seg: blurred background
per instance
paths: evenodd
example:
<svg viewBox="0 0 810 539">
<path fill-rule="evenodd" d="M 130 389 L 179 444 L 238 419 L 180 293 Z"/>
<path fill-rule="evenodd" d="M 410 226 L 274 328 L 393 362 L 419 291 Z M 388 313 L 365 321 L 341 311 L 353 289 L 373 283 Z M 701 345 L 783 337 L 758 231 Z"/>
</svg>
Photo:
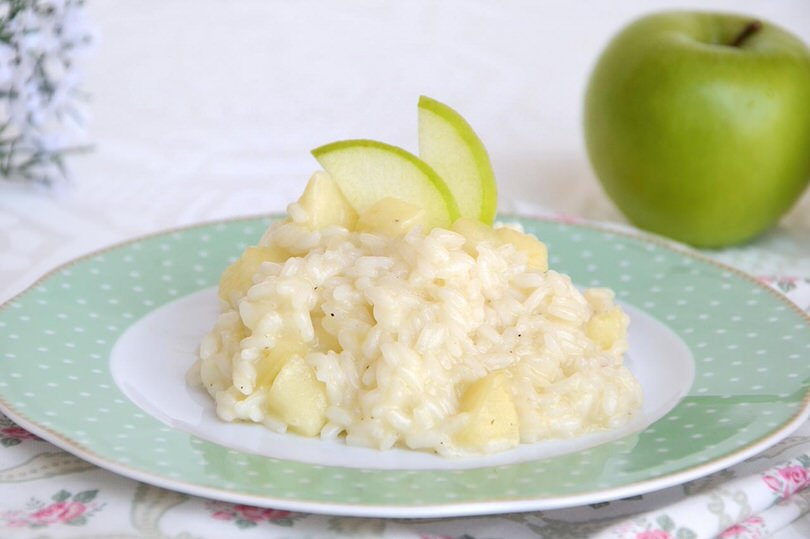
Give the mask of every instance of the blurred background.
<svg viewBox="0 0 810 539">
<path fill-rule="evenodd" d="M 94 45 L 82 68 L 82 88 L 89 94 L 86 136 L 94 150 L 68 159 L 72 182 L 48 191 L 0 183 L 0 275 L 11 291 L 29 284 L 31 278 L 76 255 L 136 235 L 200 221 L 280 211 L 298 195 L 317 165 L 308 150 L 340 138 L 375 138 L 416 151 L 416 101 L 422 93 L 450 104 L 468 119 L 487 146 L 499 181 L 501 212 L 547 211 L 623 223 L 623 219 L 600 189 L 586 159 L 582 127 L 582 101 L 588 74 L 608 39 L 623 26 L 643 13 L 674 7 L 751 13 L 773 21 L 810 42 L 810 4 L 805 0 L 608 1 L 530 2 L 348 0 L 343 2 L 240 0 L 89 0 L 84 9 L 94 32 Z M 783 221 L 782 231 L 759 240 L 796 259 L 797 250 L 810 257 L 810 192 Z M 771 260 L 752 260 L 750 271 L 767 274 Z"/>
</svg>

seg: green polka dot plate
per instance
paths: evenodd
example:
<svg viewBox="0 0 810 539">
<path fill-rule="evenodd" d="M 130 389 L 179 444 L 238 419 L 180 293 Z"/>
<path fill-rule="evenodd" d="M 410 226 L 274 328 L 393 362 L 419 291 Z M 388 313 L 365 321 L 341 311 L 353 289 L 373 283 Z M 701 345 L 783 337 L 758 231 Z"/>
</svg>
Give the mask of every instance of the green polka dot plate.
<svg viewBox="0 0 810 539">
<path fill-rule="evenodd" d="M 577 285 L 612 287 L 632 318 L 627 363 L 642 383 L 646 403 L 631 423 L 618 430 L 572 439 L 531 444 L 497 455 L 453 460 L 400 449 L 384 452 L 270 432 L 258 425 L 226 424 L 216 418 L 209 398 L 184 382 L 201 336 L 213 325 L 217 312 L 215 286 L 225 265 L 260 236 L 270 219 L 254 218 L 198 226 L 151 236 L 106 249 L 61 267 L 0 308 L 0 408 L 15 421 L 58 446 L 104 468 L 141 481 L 201 496 L 282 509 L 332 514 L 387 517 L 436 517 L 551 509 L 605 501 L 647 492 L 690 480 L 734 464 L 778 442 L 807 419 L 810 376 L 810 318 L 776 292 L 741 273 L 661 242 L 590 226 L 524 219 L 516 219 L 548 244 L 553 268 L 570 274 Z"/>
</svg>

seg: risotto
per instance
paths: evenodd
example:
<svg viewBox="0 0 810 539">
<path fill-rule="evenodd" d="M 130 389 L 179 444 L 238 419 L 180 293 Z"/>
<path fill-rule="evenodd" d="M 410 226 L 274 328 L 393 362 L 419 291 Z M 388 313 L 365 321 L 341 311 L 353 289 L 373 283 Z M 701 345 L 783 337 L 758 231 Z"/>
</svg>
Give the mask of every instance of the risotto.
<svg viewBox="0 0 810 539">
<path fill-rule="evenodd" d="M 389 198 L 359 217 L 332 193 L 332 215 L 315 215 L 305 196 L 289 207 L 287 219 L 272 224 L 256 246 L 250 248 L 224 273 L 220 287 L 221 312 L 214 328 L 203 338 L 190 380 L 202 385 L 215 400 L 217 414 L 225 421 L 258 422 L 275 431 L 343 440 L 348 444 L 383 449 L 399 447 L 451 455 L 492 452 L 544 439 L 570 437 L 623 424 L 641 404 L 641 388 L 622 360 L 627 347 L 627 318 L 607 288 L 578 290 L 567 276 L 547 268 L 545 245 L 515 225 L 486 225 L 461 218 L 448 229 L 421 227 L 418 208 Z M 328 176 L 320 173 L 310 183 L 322 191 L 332 189 Z"/>
</svg>

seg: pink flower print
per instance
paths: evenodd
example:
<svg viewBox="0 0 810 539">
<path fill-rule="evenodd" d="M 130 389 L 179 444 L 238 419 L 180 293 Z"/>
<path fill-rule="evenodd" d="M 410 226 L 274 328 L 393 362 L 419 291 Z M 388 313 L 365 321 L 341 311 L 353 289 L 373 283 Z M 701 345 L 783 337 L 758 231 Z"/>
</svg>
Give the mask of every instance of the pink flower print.
<svg viewBox="0 0 810 539">
<path fill-rule="evenodd" d="M 669 533 L 663 530 L 650 530 L 641 532 L 636 535 L 635 539 L 675 539 Z"/>
<path fill-rule="evenodd" d="M 0 422 L 0 445 L 4 447 L 10 447 L 15 446 L 26 440 L 39 440 L 39 438 L 26 430 L 8 421 Z"/>
<path fill-rule="evenodd" d="M 776 470 L 776 474 L 763 476 L 763 480 L 769 488 L 783 498 L 787 498 L 810 485 L 810 471 L 799 465 L 795 465 Z"/>
<path fill-rule="evenodd" d="M 52 496 L 48 503 L 32 497 L 24 509 L 14 509 L 0 513 L 0 527 L 4 526 L 12 528 L 25 527 L 33 529 L 62 524 L 77 526 L 85 525 L 89 518 L 105 506 L 94 501 L 99 490 L 88 490 L 72 494 L 65 490 L 61 490 Z"/>
<path fill-rule="evenodd" d="M 210 502 L 206 504 L 212 518 L 224 521 L 232 521 L 238 527 L 242 529 L 254 527 L 263 522 L 268 522 L 280 526 L 285 526 L 289 527 L 293 525 L 295 520 L 300 517 L 288 511 L 266 508 L 262 508 L 241 504 L 232 504 L 224 502 Z"/>
<path fill-rule="evenodd" d="M 719 535 L 719 539 L 730 539 L 745 538 L 750 539 L 757 538 L 761 536 L 760 530 L 756 529 L 764 526 L 764 520 L 760 517 L 755 515 L 747 519 L 741 523 L 730 526 Z"/>
<path fill-rule="evenodd" d="M 263 509 L 256 507 L 245 505 L 235 505 L 234 508 L 238 515 L 245 519 L 255 522 L 258 522 L 264 520 L 263 515 Z"/>
<path fill-rule="evenodd" d="M 79 502 L 71 501 L 63 501 L 54 503 L 31 514 L 29 518 L 33 523 L 45 525 L 61 522 L 62 523 L 68 523 L 85 513 L 87 509 L 85 505 Z"/>
<path fill-rule="evenodd" d="M 745 527 L 739 524 L 735 524 L 723 531 L 719 536 L 720 539 L 733 539 L 741 536 L 747 531 Z"/>
<path fill-rule="evenodd" d="M 264 514 L 265 520 L 270 521 L 284 520 L 290 517 L 292 513 L 288 511 L 272 509 L 265 509 Z"/>
<path fill-rule="evenodd" d="M 245 505 L 235 505 L 234 510 L 243 518 L 254 522 L 280 520 L 289 517 L 290 513 L 291 512 L 272 509 L 266 509 Z"/>
<path fill-rule="evenodd" d="M 26 430 L 20 427 L 15 425 L 16 426 L 7 427 L 0 430 L 0 435 L 5 437 L 12 438 L 20 440 L 39 440 L 39 438 L 33 434 Z"/>
<path fill-rule="evenodd" d="M 778 277 L 766 276 L 761 276 L 757 278 L 759 282 L 773 287 L 785 294 L 787 294 L 797 288 L 800 279 L 798 277 L 790 276 L 782 276 Z"/>
<path fill-rule="evenodd" d="M 779 478 L 769 475 L 765 475 L 762 479 L 767 486 L 773 491 L 779 493 L 782 489 L 781 487 L 782 483 Z"/>
<path fill-rule="evenodd" d="M 810 473 L 804 467 L 797 465 L 788 467 L 778 470 L 779 475 L 785 480 L 786 485 L 787 497 L 807 487 L 810 482 Z"/>
</svg>

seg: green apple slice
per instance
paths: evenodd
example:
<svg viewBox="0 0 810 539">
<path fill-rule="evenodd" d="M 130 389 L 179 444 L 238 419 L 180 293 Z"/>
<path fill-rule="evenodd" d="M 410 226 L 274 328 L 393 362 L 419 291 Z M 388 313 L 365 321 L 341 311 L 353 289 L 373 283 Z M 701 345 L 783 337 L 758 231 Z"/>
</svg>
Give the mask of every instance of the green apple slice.
<svg viewBox="0 0 810 539">
<path fill-rule="evenodd" d="M 460 215 L 455 199 L 440 175 L 421 159 L 401 148 L 373 140 L 357 139 L 334 142 L 314 149 L 312 154 L 337 183 L 346 198 L 358 214 L 362 214 L 377 202 L 386 197 L 394 197 L 425 209 L 428 226 L 446 228 Z"/>
<path fill-rule="evenodd" d="M 426 96 L 421 96 L 418 103 L 419 145 L 419 155 L 426 162 L 444 179 L 457 202 L 461 216 L 479 220 L 491 225 L 495 217 L 497 205 L 497 192 L 495 178 L 489 157 L 483 144 L 470 125 L 460 114 L 450 107 Z"/>
</svg>

